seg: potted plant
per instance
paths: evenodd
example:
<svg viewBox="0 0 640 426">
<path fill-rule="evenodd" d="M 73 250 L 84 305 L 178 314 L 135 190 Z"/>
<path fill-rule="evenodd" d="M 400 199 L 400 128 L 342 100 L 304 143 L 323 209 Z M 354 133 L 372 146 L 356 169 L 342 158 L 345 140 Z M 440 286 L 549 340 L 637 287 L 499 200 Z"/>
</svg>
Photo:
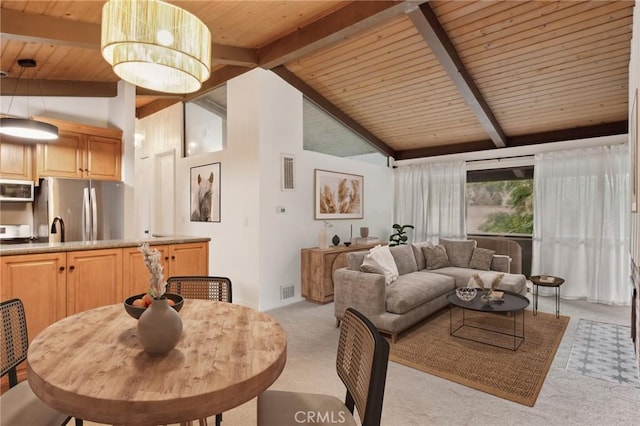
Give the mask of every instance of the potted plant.
<svg viewBox="0 0 640 426">
<path fill-rule="evenodd" d="M 403 225 L 395 224 L 391 227 L 395 230 L 395 233 L 391 235 L 389 239 L 390 243 L 389 246 L 397 246 L 402 244 L 406 244 L 408 237 L 405 231 L 406 228 L 414 229 L 414 225 Z"/>
</svg>

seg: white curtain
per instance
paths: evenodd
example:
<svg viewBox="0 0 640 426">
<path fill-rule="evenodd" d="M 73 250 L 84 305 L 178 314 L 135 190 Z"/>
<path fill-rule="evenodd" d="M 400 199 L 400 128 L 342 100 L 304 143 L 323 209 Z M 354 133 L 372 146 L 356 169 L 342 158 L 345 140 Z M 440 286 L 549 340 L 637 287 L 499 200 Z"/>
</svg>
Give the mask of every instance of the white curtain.
<svg viewBox="0 0 640 426">
<path fill-rule="evenodd" d="M 630 214 L 629 193 L 628 145 L 609 146 L 539 154 L 535 155 L 534 182 L 534 226 L 532 264 L 532 274 L 549 274 L 565 278 L 561 291 L 562 298 L 585 299 L 594 302 L 610 304 L 629 305 L 630 296 L 628 243 L 629 245 L 628 220 Z"/>
<path fill-rule="evenodd" d="M 412 242 L 430 241 L 437 244 L 439 237 L 446 238 L 466 238 L 465 215 L 466 165 L 464 161 L 442 163 L 431 163 L 419 165 L 401 166 L 395 170 L 395 223 L 402 225 L 412 225 L 416 227 L 409 235 Z"/>
</svg>

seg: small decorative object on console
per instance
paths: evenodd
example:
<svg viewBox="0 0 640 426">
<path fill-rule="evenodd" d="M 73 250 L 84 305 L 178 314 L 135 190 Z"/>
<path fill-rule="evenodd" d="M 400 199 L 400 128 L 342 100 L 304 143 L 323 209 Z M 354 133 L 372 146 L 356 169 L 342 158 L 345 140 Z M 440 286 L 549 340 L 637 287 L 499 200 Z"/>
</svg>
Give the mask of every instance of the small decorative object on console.
<svg viewBox="0 0 640 426">
<path fill-rule="evenodd" d="M 465 287 L 461 287 L 456 289 L 456 294 L 459 299 L 465 301 L 469 301 L 475 298 L 477 292 L 476 288 Z"/>
</svg>

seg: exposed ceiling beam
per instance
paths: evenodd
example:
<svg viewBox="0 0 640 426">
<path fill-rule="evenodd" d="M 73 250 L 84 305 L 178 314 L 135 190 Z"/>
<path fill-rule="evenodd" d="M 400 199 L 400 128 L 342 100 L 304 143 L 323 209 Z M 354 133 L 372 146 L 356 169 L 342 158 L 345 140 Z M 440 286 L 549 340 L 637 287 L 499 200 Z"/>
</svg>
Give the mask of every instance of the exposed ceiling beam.
<svg viewBox="0 0 640 426">
<path fill-rule="evenodd" d="M 337 42 L 342 41 L 373 26 L 387 21 L 398 14 L 405 13 L 416 8 L 423 1 L 356 1 L 338 10 L 327 16 L 304 27 L 287 36 L 281 38 L 270 44 L 259 49 L 258 54 L 261 68 L 270 69 L 294 61 Z"/>
<path fill-rule="evenodd" d="M 117 96 L 117 82 L 111 82 L 72 81 L 64 80 L 48 80 L 3 78 L 0 84 L 0 96 L 53 96 L 88 97 L 113 97 Z"/>
<path fill-rule="evenodd" d="M 9 9 L 2 9 L 0 16 L 0 34 L 2 38 L 32 42 L 79 47 L 90 49 L 100 50 L 101 45 L 101 25 L 36 14 L 30 14 Z M 212 43 L 212 63 L 253 67 L 257 66 L 258 60 L 257 50 Z"/>
<path fill-rule="evenodd" d="M 508 147 L 513 147 L 565 141 L 588 139 L 614 135 L 622 135 L 628 133 L 628 121 L 616 122 L 585 127 L 574 128 L 510 137 L 508 138 L 507 143 Z M 453 154 L 464 152 L 482 151 L 496 148 L 489 139 L 485 141 L 475 142 L 408 150 L 397 151 L 396 160 L 405 160 L 419 158 Z"/>
<path fill-rule="evenodd" d="M 496 147 L 505 147 L 507 139 L 501 127 L 459 56 L 446 32 L 442 27 L 428 3 L 424 3 L 417 9 L 408 14 L 413 23 L 458 89 L 466 102 L 478 118 L 482 126 Z"/>
<path fill-rule="evenodd" d="M 291 85 L 302 92 L 306 97 L 320 108 L 364 139 L 378 150 L 389 156 L 395 157 L 396 152 L 388 145 L 378 138 L 336 106 L 322 96 L 293 73 L 283 66 L 279 66 L 271 70 Z"/>
</svg>

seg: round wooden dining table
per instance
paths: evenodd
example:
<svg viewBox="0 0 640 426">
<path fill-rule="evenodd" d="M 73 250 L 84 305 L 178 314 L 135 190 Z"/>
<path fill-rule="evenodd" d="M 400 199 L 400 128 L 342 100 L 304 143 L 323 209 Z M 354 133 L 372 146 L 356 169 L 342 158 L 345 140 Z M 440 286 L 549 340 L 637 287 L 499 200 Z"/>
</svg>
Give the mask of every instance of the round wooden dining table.
<svg viewBox="0 0 640 426">
<path fill-rule="evenodd" d="M 231 303 L 186 299 L 180 313 L 183 323 L 183 334 L 177 346 L 165 356 L 151 356 L 144 351 L 137 340 L 137 321 L 128 315 L 121 304 L 97 308 L 68 317 L 47 327 L 31 343 L 28 352 L 27 378 L 31 387 L 38 397 L 57 410 L 74 417 L 101 423 L 121 425 L 151 425 L 186 422 L 215 415 L 247 402 L 269 387 L 280 375 L 286 363 L 286 335 L 279 323 L 265 313 Z"/>
</svg>

